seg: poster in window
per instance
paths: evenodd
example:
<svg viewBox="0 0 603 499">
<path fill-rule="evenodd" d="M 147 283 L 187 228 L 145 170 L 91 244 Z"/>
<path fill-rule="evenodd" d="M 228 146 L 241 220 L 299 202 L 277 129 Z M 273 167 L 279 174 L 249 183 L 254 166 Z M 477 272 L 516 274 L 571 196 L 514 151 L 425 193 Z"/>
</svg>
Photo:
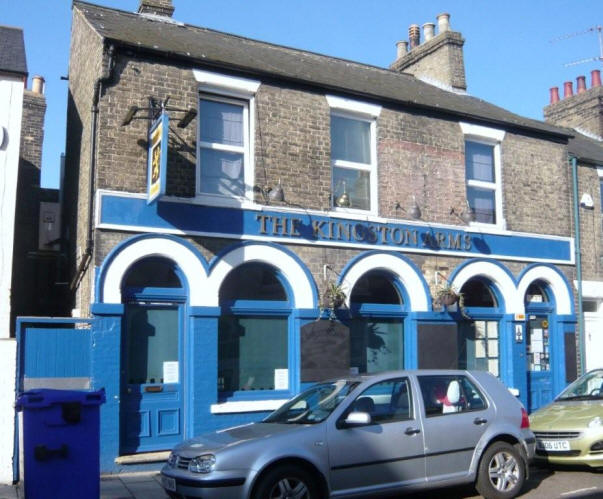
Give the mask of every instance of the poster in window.
<svg viewBox="0 0 603 499">
<path fill-rule="evenodd" d="M 168 114 L 164 111 L 153 123 L 149 132 L 148 141 L 149 146 L 148 153 L 147 194 L 147 205 L 152 203 L 165 194 L 166 182 L 168 133 L 169 129 L 169 119 Z"/>
</svg>

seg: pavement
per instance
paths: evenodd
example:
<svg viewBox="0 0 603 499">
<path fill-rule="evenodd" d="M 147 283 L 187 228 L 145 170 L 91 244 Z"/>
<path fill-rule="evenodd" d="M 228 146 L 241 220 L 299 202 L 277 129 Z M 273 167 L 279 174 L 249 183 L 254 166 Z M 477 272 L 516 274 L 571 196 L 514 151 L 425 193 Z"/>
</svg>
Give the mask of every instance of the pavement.
<svg viewBox="0 0 603 499">
<path fill-rule="evenodd" d="M 124 473 L 117 475 L 101 475 L 101 499 L 168 499 L 159 483 L 159 473 L 155 471 L 154 472 Z M 0 499 L 24 499 L 23 489 L 20 483 L 14 486 L 6 485 L 0 485 Z"/>
</svg>

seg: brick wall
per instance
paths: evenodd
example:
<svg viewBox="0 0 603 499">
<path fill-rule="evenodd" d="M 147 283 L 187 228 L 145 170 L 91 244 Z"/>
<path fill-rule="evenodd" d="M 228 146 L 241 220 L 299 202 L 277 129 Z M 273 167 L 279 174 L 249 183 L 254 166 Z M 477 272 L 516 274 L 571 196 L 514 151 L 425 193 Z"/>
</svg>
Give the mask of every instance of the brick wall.
<svg viewBox="0 0 603 499">
<path fill-rule="evenodd" d="M 549 105 L 544 108 L 544 115 L 545 121 L 559 125 L 574 128 L 591 133 L 599 137 L 603 137 L 603 86 L 589 88 L 586 92 L 574 95 Z"/>
<path fill-rule="evenodd" d="M 78 265 L 80 264 L 88 236 L 88 211 L 90 176 L 90 141 L 91 111 L 96 80 L 103 74 L 107 60 L 103 45 L 97 34 L 91 29 L 77 9 L 73 9 L 72 32 L 69 67 L 69 87 L 67 117 L 67 133 L 65 167 L 64 229 L 68 247 L 69 261 L 69 279 L 73 279 Z M 75 296 L 74 307 L 83 309 L 85 315 L 88 308 L 93 275 L 89 268 L 82 280 Z"/>
<path fill-rule="evenodd" d="M 395 206 L 409 207 L 414 196 L 423 214 L 422 221 L 458 225 L 463 223 L 449 212 L 451 208 L 464 209 L 466 196 L 464 152 L 464 137 L 458 122 L 447 117 L 421 113 L 404 107 L 385 104 L 377 123 L 379 215 L 388 218 L 408 219 L 409 215 Z M 323 92 L 293 84 L 263 80 L 255 99 L 255 184 L 272 187 L 281 179 L 290 206 L 321 210 L 329 210 L 331 179 L 330 156 L 330 110 Z M 120 125 L 129 106 L 147 107 L 149 95 L 160 101 L 170 96 L 169 105 L 185 109 L 198 106 L 197 83 L 189 66 L 162 58 L 154 58 L 117 49 L 111 79 L 104 83 L 100 98 L 96 188 L 141 193 L 146 191 L 147 161 L 146 143 L 148 120 L 136 119 L 126 126 Z M 571 176 L 567 166 L 565 145 L 508 130 L 502 144 L 504 215 L 509 230 L 571 237 L 572 225 L 570 203 Z M 80 251 L 85 246 L 88 191 L 90 110 L 95 79 L 102 73 L 103 52 L 99 41 L 79 19 L 76 10 L 70 68 L 70 112 L 67 167 L 71 185 L 79 187 L 76 239 Z M 196 143 L 196 120 L 186 128 L 171 127 L 169 143 L 168 194 L 190 198 L 195 195 Z M 308 246 L 290 246 L 311 270 L 317 283 L 322 283 L 323 265 L 327 263 L 339 272 L 358 251 Z M 94 265 L 100 265 L 114 246 L 130 234 L 113 231 L 96 231 Z M 188 238 L 208 260 L 233 241 L 203 238 Z M 413 254 L 412 259 L 428 273 L 441 264 L 439 259 Z M 79 305 L 85 313 L 90 295 L 91 275 L 90 271 L 81 287 Z M 447 265 L 451 270 L 462 260 L 448 259 Z M 82 172 L 76 185 L 78 163 Z M 180 115 L 172 113 L 175 122 Z"/>
<path fill-rule="evenodd" d="M 426 78 L 460 90 L 466 90 L 467 86 L 465 76 L 463 49 L 464 40 L 459 32 L 446 31 L 416 47 L 402 57 L 393 62 L 390 67 L 395 71 L 408 73 L 420 78 Z"/>
</svg>

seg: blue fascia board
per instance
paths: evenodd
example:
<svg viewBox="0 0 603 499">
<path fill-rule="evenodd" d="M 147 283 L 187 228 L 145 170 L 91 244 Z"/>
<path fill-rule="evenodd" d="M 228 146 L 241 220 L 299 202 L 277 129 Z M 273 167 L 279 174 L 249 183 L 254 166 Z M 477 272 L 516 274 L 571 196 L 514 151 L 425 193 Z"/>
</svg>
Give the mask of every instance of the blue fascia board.
<svg viewBox="0 0 603 499">
<path fill-rule="evenodd" d="M 99 227 L 138 232 L 152 232 L 259 240 L 295 244 L 309 244 L 434 254 L 479 257 L 567 264 L 574 264 L 572 239 L 568 237 L 544 236 L 536 234 L 476 231 L 470 228 L 421 223 L 397 223 L 386 221 L 355 220 L 299 211 L 280 211 L 276 208 L 258 210 L 248 209 L 206 206 L 190 202 L 160 201 L 148 206 L 144 197 L 108 192 L 101 192 Z"/>
</svg>

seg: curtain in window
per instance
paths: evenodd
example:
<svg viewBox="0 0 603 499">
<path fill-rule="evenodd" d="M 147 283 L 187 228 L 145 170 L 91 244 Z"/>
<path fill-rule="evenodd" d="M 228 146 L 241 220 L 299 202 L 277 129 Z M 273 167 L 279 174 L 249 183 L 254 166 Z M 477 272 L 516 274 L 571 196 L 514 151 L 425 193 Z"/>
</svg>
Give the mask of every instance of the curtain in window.
<svg viewBox="0 0 603 499">
<path fill-rule="evenodd" d="M 476 221 L 484 223 L 492 224 L 496 223 L 495 200 L 495 193 L 493 190 L 476 188 L 477 187 L 468 187 L 467 191 L 469 204 L 473 209 L 476 216 Z"/>
<path fill-rule="evenodd" d="M 466 142 L 465 159 L 466 157 L 466 171 L 467 179 L 491 182 L 495 182 L 494 169 L 493 146 L 472 142 Z"/>
<path fill-rule="evenodd" d="M 341 160 L 361 163 L 370 164 L 370 123 L 363 121 L 331 115 L 331 156 L 333 160 Z"/>
<path fill-rule="evenodd" d="M 243 146 L 243 107 L 223 102 L 218 102 L 206 100 L 201 100 L 201 140 L 204 142 L 216 143 L 235 146 Z"/>
</svg>

